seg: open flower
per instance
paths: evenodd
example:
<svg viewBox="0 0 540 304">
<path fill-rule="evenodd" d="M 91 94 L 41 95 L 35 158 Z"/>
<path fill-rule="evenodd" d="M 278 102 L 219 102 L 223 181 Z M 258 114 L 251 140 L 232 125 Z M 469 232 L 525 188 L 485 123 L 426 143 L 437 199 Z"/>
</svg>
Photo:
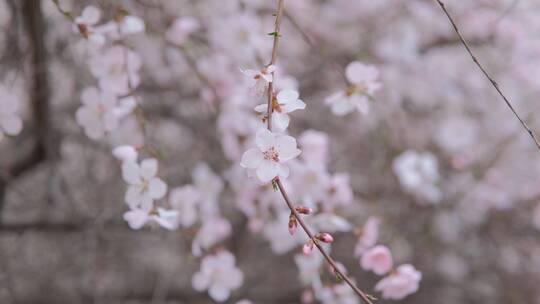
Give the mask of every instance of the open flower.
<svg viewBox="0 0 540 304">
<path fill-rule="evenodd" d="M 345 72 L 346 77 L 350 84 L 346 89 L 335 93 L 326 98 L 325 103 L 331 107 L 333 113 L 339 116 L 343 116 L 355 110 L 357 110 L 364 114 L 367 114 L 369 110 L 369 100 L 374 93 L 382 86 L 377 80 L 379 73 L 378 69 L 371 65 L 367 65 L 357 61 L 353 61 L 348 65 Z"/>
<path fill-rule="evenodd" d="M 372 247 L 376 244 L 378 237 L 380 219 L 374 217 L 370 217 L 365 224 L 361 231 L 359 231 L 359 238 L 357 243 L 355 247 L 355 256 L 359 256 L 363 254 L 366 250 Z"/>
<path fill-rule="evenodd" d="M 178 211 L 172 210 L 168 210 L 161 208 L 153 208 L 148 211 L 144 210 L 140 208 L 134 208 L 124 213 L 123 217 L 127 222 L 131 229 L 137 230 L 141 228 L 146 224 L 150 222 L 154 222 L 165 228 L 169 230 L 176 230 L 178 227 L 178 218 L 179 214 Z"/>
<path fill-rule="evenodd" d="M 18 114 L 18 101 L 16 96 L 4 88 L 0 86 L 0 141 L 4 137 L 4 133 L 11 136 L 16 135 L 22 130 L 22 120 Z"/>
<path fill-rule="evenodd" d="M 114 130 L 117 129 L 119 117 L 115 111 L 117 102 L 117 98 L 112 94 L 102 91 L 100 92 L 96 87 L 87 87 L 81 94 L 81 101 L 83 105 L 76 111 L 76 120 L 79 125 L 83 127 L 85 133 L 89 138 L 94 139 L 102 138 L 105 134 Z"/>
<path fill-rule="evenodd" d="M 362 268 L 367 271 L 371 270 L 378 275 L 382 275 L 390 271 L 393 266 L 393 262 L 391 252 L 386 246 L 378 245 L 363 254 L 361 258 L 360 263 Z"/>
<path fill-rule="evenodd" d="M 398 267 L 396 271 L 384 278 L 376 284 L 375 289 L 377 291 L 382 292 L 383 298 L 387 299 L 400 300 L 411 294 L 417 292 L 422 275 L 422 274 L 409 264 L 405 264 Z"/>
<path fill-rule="evenodd" d="M 243 282 L 243 273 L 235 265 L 235 258 L 229 251 L 221 251 L 215 255 L 207 256 L 202 259 L 201 268 L 199 272 L 195 273 L 192 279 L 192 285 L 195 290 L 200 291 L 208 290 L 210 297 L 216 301 L 221 302 L 226 301 L 230 296 L 231 291 L 240 287 Z"/>
<path fill-rule="evenodd" d="M 89 61 L 89 67 L 94 77 L 98 78 L 100 88 L 105 91 L 113 93 L 119 96 L 126 95 L 140 84 L 140 80 L 139 71 L 142 65 L 142 61 L 139 55 L 123 46 L 119 45 L 115 45 L 102 53 L 94 56 Z"/>
<path fill-rule="evenodd" d="M 412 150 L 407 150 L 394 159 L 393 164 L 393 169 L 399 180 L 402 187 L 408 192 L 418 197 L 420 203 L 428 202 L 429 203 L 436 204 L 440 202 L 442 194 L 437 185 L 440 178 L 438 168 L 438 160 L 431 152 L 419 152 Z"/>
<path fill-rule="evenodd" d="M 286 135 L 273 133 L 265 129 L 257 133 L 255 141 L 258 148 L 251 148 L 242 155 L 241 166 L 255 171 L 257 178 L 263 183 L 267 183 L 279 176 L 285 178 L 289 176 L 289 168 L 284 163 L 297 157 L 301 152 L 297 147 L 296 139 Z"/>
<path fill-rule="evenodd" d="M 100 47 L 104 45 L 106 41 L 105 37 L 100 33 L 94 29 L 94 25 L 98 23 L 101 17 L 101 11 L 94 6 L 89 6 L 85 7 L 80 15 L 74 19 L 75 24 L 73 29 L 78 32 L 87 40 L 92 44 L 98 47 Z"/>
<path fill-rule="evenodd" d="M 276 65 L 270 65 L 259 70 L 247 69 L 245 70 L 241 69 L 242 73 L 250 78 L 252 82 L 250 89 L 250 95 L 258 96 L 263 94 L 267 84 L 273 81 L 273 75 L 272 73 L 276 71 Z"/>
<path fill-rule="evenodd" d="M 285 90 L 280 92 L 279 92 L 275 98 L 272 102 L 273 111 L 272 116 L 272 125 L 275 130 L 279 132 L 284 131 L 288 127 L 290 119 L 287 113 L 290 113 L 296 110 L 305 109 L 306 105 L 303 101 L 299 99 L 299 92 L 292 90 Z M 267 108 L 267 104 L 261 104 L 255 107 L 255 111 L 256 111 L 266 116 Z M 264 121 L 268 118 L 264 116 Z"/>
<path fill-rule="evenodd" d="M 184 227 L 190 227 L 196 222 L 198 218 L 197 205 L 200 201 L 201 195 L 200 191 L 192 185 L 187 185 L 185 186 L 179 187 L 171 190 L 169 196 L 169 202 L 172 207 L 180 212 L 180 224 Z"/>
<path fill-rule="evenodd" d="M 125 195 L 125 201 L 132 209 L 139 208 L 146 210 L 150 210 L 154 200 L 163 198 L 166 194 L 167 186 L 160 178 L 156 177 L 158 167 L 158 163 L 156 159 L 144 159 L 140 165 L 135 162 L 124 162 L 122 166 L 122 174 L 124 179 L 129 185 Z"/>
</svg>

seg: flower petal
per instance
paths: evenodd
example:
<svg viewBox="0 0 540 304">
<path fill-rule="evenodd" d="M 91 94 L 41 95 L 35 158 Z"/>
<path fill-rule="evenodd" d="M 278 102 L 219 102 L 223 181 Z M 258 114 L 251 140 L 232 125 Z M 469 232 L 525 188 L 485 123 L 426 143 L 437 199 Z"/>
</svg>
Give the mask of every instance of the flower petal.
<svg viewBox="0 0 540 304">
<path fill-rule="evenodd" d="M 253 148 L 248 150 L 243 154 L 240 165 L 243 167 L 253 169 L 257 168 L 260 164 L 263 159 L 263 155 L 261 151 L 259 149 Z"/>
<path fill-rule="evenodd" d="M 298 156 L 301 152 L 297 147 L 297 143 L 295 138 L 287 135 L 280 135 L 276 137 L 276 144 L 277 150 L 279 154 L 280 161 L 286 161 L 294 158 Z"/>
<path fill-rule="evenodd" d="M 279 170 L 278 163 L 271 161 L 267 160 L 263 160 L 259 166 L 256 171 L 257 176 L 261 182 L 266 183 L 270 182 L 273 178 L 277 176 Z"/>
<path fill-rule="evenodd" d="M 148 193 L 151 198 L 156 199 L 160 199 L 164 197 L 166 193 L 167 190 L 167 186 L 165 182 L 159 178 L 152 178 L 149 183 Z"/>
<path fill-rule="evenodd" d="M 297 100 L 299 96 L 299 94 L 297 91 L 293 90 L 283 90 L 278 93 L 276 97 L 279 103 L 287 104 L 291 102 L 293 102 Z"/>
<path fill-rule="evenodd" d="M 228 299 L 230 295 L 230 291 L 224 286 L 216 284 L 213 284 L 209 289 L 208 291 L 211 298 L 215 300 L 215 301 L 222 302 Z"/>
<path fill-rule="evenodd" d="M 261 130 L 257 132 L 255 140 L 257 146 L 261 151 L 265 151 L 269 149 L 273 146 L 275 145 L 275 138 L 274 134 L 270 131 L 266 129 L 261 129 Z"/>
<path fill-rule="evenodd" d="M 137 184 L 141 182 L 140 172 L 140 168 L 138 164 L 134 162 L 124 162 L 122 165 L 122 176 L 125 181 L 130 184 Z"/>
<path fill-rule="evenodd" d="M 141 162 L 140 169 L 140 174 L 144 179 L 149 180 L 156 176 L 158 167 L 158 163 L 156 159 L 152 158 L 148 159 L 146 159 Z"/>
</svg>

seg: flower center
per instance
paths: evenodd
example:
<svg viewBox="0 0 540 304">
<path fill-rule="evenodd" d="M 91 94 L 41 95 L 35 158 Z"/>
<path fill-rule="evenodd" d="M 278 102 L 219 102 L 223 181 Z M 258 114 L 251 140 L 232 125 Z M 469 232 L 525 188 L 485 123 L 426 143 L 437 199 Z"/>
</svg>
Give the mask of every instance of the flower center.
<svg viewBox="0 0 540 304">
<path fill-rule="evenodd" d="M 149 181 L 145 180 L 144 179 L 141 183 L 140 188 L 142 193 L 143 192 L 147 192 L 149 188 Z"/>
<path fill-rule="evenodd" d="M 276 147 L 271 147 L 271 148 L 264 152 L 263 153 L 264 158 L 267 160 L 276 161 L 274 162 L 279 162 L 279 156 L 278 151 L 274 148 Z"/>
<path fill-rule="evenodd" d="M 346 95 L 349 97 L 355 94 L 367 94 L 367 86 L 364 84 L 358 83 L 360 84 L 356 84 L 348 86 L 345 91 Z"/>
</svg>

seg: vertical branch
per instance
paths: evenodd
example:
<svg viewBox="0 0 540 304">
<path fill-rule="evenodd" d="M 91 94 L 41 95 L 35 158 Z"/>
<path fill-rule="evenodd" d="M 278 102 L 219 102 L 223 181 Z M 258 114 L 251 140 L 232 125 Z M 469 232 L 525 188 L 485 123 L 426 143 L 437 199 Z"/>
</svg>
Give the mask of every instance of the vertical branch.
<svg viewBox="0 0 540 304">
<path fill-rule="evenodd" d="M 273 183 L 275 182 L 293 216 L 294 216 L 302 228 L 315 245 L 327 262 L 332 268 L 336 275 L 343 279 L 364 302 L 368 304 L 372 304 L 371 297 L 357 287 L 351 279 L 338 267 L 336 262 L 333 259 L 324 249 L 316 238 L 314 234 L 310 229 L 296 210 L 295 206 L 289 198 L 288 195 L 279 178 L 274 178 Z M 277 53 L 280 34 L 280 25 L 282 16 L 284 12 L 284 0 L 278 0 L 278 7 L 276 15 L 275 28 L 274 32 L 271 33 L 274 37 L 271 60 L 268 66 L 276 63 L 277 59 Z M 268 130 L 271 131 L 272 126 L 271 121 L 273 110 L 273 105 L 274 91 L 273 84 L 275 81 L 275 74 L 273 71 L 273 81 L 269 83 L 268 88 L 267 125 Z"/>
<path fill-rule="evenodd" d="M 274 38 L 272 51 L 271 60 L 268 66 L 276 64 L 277 58 L 277 53 L 279 41 L 280 33 L 280 26 L 283 13 L 284 9 L 284 0 L 278 0 L 278 9 L 276 14 L 275 25 L 275 29 L 272 34 Z M 275 79 L 275 72 L 272 72 L 273 81 L 269 83 L 268 88 L 268 102 L 267 111 L 268 115 L 267 119 L 267 123 L 268 131 L 272 129 L 271 117 L 273 110 L 273 105 L 274 91 L 273 86 Z"/>
<path fill-rule="evenodd" d="M 457 25 L 441 0 L 435 0 L 443 11 L 451 24 L 461 43 L 465 48 L 472 60 L 495 89 L 501 98 L 503 99 L 507 106 L 518 120 L 534 142 L 537 148 L 540 150 L 540 143 L 533 132 L 526 123 L 520 116 L 514 108 L 512 104 L 508 98 L 504 94 L 500 88 L 498 84 L 494 79 L 487 71 L 479 61 L 462 35 Z"/>
</svg>

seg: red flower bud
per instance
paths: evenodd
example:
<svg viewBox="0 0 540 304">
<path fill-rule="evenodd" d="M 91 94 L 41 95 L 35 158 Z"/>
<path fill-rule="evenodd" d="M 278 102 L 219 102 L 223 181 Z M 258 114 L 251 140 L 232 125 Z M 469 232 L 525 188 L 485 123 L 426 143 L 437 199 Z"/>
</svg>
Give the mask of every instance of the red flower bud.
<svg viewBox="0 0 540 304">
<path fill-rule="evenodd" d="M 323 242 L 328 243 L 332 243 L 334 239 L 333 238 L 329 233 L 320 233 L 316 235 L 315 238 Z"/>
<path fill-rule="evenodd" d="M 292 212 L 289 218 L 288 229 L 290 234 L 293 236 L 297 228 L 297 221 L 294 215 L 293 216 Z"/>
<path fill-rule="evenodd" d="M 308 240 L 303 246 L 302 250 L 304 255 L 310 255 L 313 250 L 313 248 L 314 244 L 312 240 Z"/>
<path fill-rule="evenodd" d="M 313 209 L 308 207 L 300 206 L 295 208 L 298 213 L 308 215 L 312 213 L 313 213 Z"/>
</svg>

